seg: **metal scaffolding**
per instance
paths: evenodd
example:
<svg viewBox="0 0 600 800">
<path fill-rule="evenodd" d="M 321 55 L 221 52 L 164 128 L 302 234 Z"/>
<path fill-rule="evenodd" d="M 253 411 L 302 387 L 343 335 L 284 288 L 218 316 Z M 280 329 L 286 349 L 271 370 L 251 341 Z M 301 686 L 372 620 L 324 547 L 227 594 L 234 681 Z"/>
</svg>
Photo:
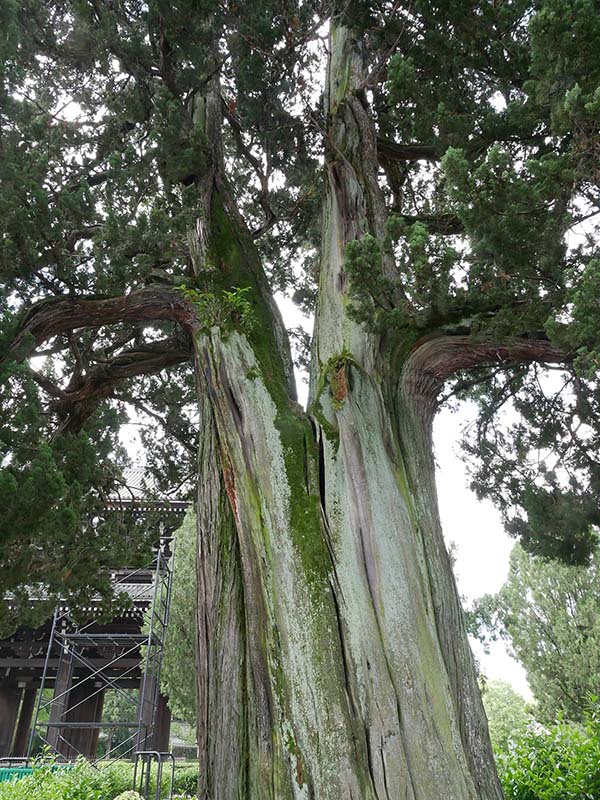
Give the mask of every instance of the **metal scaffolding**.
<svg viewBox="0 0 600 800">
<path fill-rule="evenodd" d="M 157 749 L 155 729 L 159 707 L 160 673 L 170 606 L 175 540 L 169 536 L 162 536 L 150 564 L 143 568 L 118 570 L 113 577 L 114 594 L 124 593 L 141 616 L 136 629 L 125 625 L 122 630 L 95 619 L 83 625 L 76 624 L 68 607 L 57 607 L 54 616 L 27 751 L 27 759 L 32 758 L 34 746 L 41 740 L 60 761 L 71 761 L 82 755 L 93 762 L 134 757 L 136 752 Z M 131 710 L 131 718 L 123 722 L 102 722 L 102 702 L 106 689 L 116 691 Z M 96 755 L 99 732 L 104 729 L 125 729 L 130 735 L 112 747 L 112 736 L 107 751 L 100 759 Z M 137 701 L 125 687 L 134 681 L 139 688 Z M 50 682 L 53 686 L 52 698 L 47 697 Z"/>
</svg>

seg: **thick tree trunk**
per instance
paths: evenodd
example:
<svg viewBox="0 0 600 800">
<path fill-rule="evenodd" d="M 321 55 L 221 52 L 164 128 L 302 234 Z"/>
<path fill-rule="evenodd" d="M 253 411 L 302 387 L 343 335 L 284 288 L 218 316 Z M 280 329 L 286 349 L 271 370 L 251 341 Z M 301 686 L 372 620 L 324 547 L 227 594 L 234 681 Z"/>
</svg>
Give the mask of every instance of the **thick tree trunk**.
<svg viewBox="0 0 600 800">
<path fill-rule="evenodd" d="M 385 212 L 376 179 L 376 144 L 361 89 L 362 71 L 358 50 L 345 29 L 333 32 L 329 89 L 330 143 L 322 261 L 309 416 L 295 402 L 290 388 L 289 361 L 279 316 L 270 297 L 253 244 L 228 199 L 227 187 L 216 177 L 211 194 L 206 256 L 221 267 L 227 286 L 250 286 L 258 324 L 204 325 L 195 338 L 202 423 L 199 506 L 199 649 L 201 797 L 213 800 L 311 798 L 322 800 L 499 800 L 501 796 L 459 602 L 438 519 L 430 436 L 432 397 L 416 394 L 416 382 L 396 344 L 368 333 L 347 315 L 345 243 L 368 232 L 382 237 Z"/>
</svg>

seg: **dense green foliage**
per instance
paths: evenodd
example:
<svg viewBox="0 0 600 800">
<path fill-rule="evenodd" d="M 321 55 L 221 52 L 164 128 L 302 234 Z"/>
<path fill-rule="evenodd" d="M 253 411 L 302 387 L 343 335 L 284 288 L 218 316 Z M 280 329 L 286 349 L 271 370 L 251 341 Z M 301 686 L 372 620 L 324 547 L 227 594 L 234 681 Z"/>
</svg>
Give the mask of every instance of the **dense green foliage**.
<svg viewBox="0 0 600 800">
<path fill-rule="evenodd" d="M 161 485 L 169 487 L 194 470 L 195 442 L 192 377 L 189 340 L 169 323 L 116 325 L 57 336 L 35 352 L 51 356 L 20 364 L 20 350 L 6 351 L 28 308 L 42 299 L 113 296 L 148 286 L 179 285 L 189 279 L 189 229 L 204 212 L 201 203 L 203 175 L 213 158 L 193 96 L 203 91 L 214 72 L 213 42 L 221 35 L 224 62 L 220 64 L 224 110 L 229 121 L 224 140 L 239 203 L 251 228 L 265 226 L 262 245 L 276 287 L 290 282 L 290 260 L 309 239 L 318 199 L 310 144 L 317 133 L 301 123 L 302 109 L 292 111 L 289 99 L 297 89 L 294 73 L 302 64 L 309 73 L 315 55 L 297 52 L 313 23 L 310 3 L 275 16 L 269 2 L 253 3 L 251 9 L 191 0 L 166 8 L 162 2 L 87 3 L 22 1 L 3 4 L 0 50 L 0 110 L 1 144 L 0 355 L 0 504 L 5 512 L 0 527 L 0 586 L 15 593 L 11 611 L 0 607 L 0 622 L 7 626 L 29 606 L 23 586 L 42 582 L 51 593 L 47 607 L 52 607 L 56 593 L 71 596 L 73 604 L 84 603 L 93 589 L 109 594 L 105 567 L 131 563 L 147 543 L 138 530 L 127 531 L 113 513 L 107 520 L 102 512 L 107 496 L 118 488 L 125 457 L 117 433 L 133 412 L 142 418 L 141 439 L 148 447 L 146 461 Z M 247 137 L 270 157 L 264 180 L 272 180 L 285 164 L 286 178 L 268 197 L 256 179 Z M 209 298 L 216 276 L 215 269 L 197 289 Z M 236 291 L 226 282 L 214 294 Z"/>
<path fill-rule="evenodd" d="M 167 630 L 161 675 L 161 689 L 168 698 L 169 706 L 176 717 L 186 721 L 195 726 L 197 719 L 197 677 L 195 665 L 197 618 L 197 579 L 196 575 L 197 551 L 196 520 L 194 512 L 190 509 L 176 535 L 176 547 L 169 624 Z"/>
<path fill-rule="evenodd" d="M 133 771 L 132 763 L 118 762 L 108 765 L 101 765 L 99 769 L 94 768 L 82 761 L 71 768 L 54 772 L 47 767 L 41 766 L 35 769 L 33 775 L 11 782 L 0 783 L 0 800 L 89 800 L 112 800 L 119 795 L 131 790 Z M 177 764 L 174 785 L 174 793 L 191 798 L 196 795 L 198 776 L 196 764 Z M 163 773 L 161 784 L 162 788 L 161 797 L 168 797 L 169 777 Z M 154 796 L 156 784 L 155 770 L 151 782 L 151 796 Z"/>
<path fill-rule="evenodd" d="M 5 628 L 28 607 L 26 586 L 44 582 L 51 603 L 58 593 L 83 604 L 93 590 L 108 594 L 106 568 L 133 558 L 146 544 L 137 532 L 129 539 L 119 518 L 101 513 L 107 497 L 118 485 L 125 460 L 118 437 L 129 415 L 138 414 L 148 467 L 164 486 L 173 486 L 195 471 L 196 401 L 189 337 L 164 313 L 133 321 L 126 313 L 98 319 L 91 310 L 98 298 L 129 297 L 148 288 L 182 287 L 210 309 L 234 292 L 255 306 L 233 263 L 198 250 L 196 234 L 214 211 L 203 206 L 219 165 L 250 239 L 256 241 L 272 291 L 286 288 L 307 311 L 315 307 L 314 257 L 319 242 L 320 154 L 333 166 L 340 155 L 328 138 L 319 96 L 325 25 L 332 15 L 352 28 L 366 59 L 367 77 L 359 97 L 376 125 L 385 209 L 348 248 L 346 267 L 356 317 L 384 332 L 404 356 L 423 337 L 462 336 L 489 349 L 456 380 L 450 394 L 479 404 L 479 419 L 466 443 L 477 491 L 501 506 L 509 529 L 529 550 L 584 562 L 595 545 L 600 483 L 597 369 L 599 348 L 597 316 L 599 259 L 597 241 L 600 81 L 600 20 L 594 0 L 516 0 L 510 3 L 450 2 L 297 2 L 293 0 L 141 2 L 11 0 L 3 5 L 0 62 L 0 236 L 0 404 L 0 504 L 6 512 L 0 525 L 0 584 L 15 595 L 0 613 Z M 75 326 L 14 336 L 66 300 L 72 310 L 82 297 L 91 301 L 89 316 Z M 497 359 L 489 354 L 514 341 L 536 343 L 528 357 Z M 206 99 L 216 82 L 221 119 L 208 121 Z M 567 370 L 547 379 L 538 363 L 550 360 Z M 263 318 L 257 313 L 253 338 L 260 340 Z M 553 360 L 539 344 L 556 346 Z"/>
<path fill-rule="evenodd" d="M 583 726 L 561 722 L 539 731 L 532 731 L 517 738 L 509 750 L 499 755 L 498 766 L 506 800 L 596 800 L 600 795 L 600 720 L 593 714 L 587 717 Z"/>
<path fill-rule="evenodd" d="M 482 695 L 484 706 L 488 720 L 490 736 L 495 753 L 503 753 L 508 751 L 511 742 L 518 740 L 534 720 L 523 697 L 514 690 L 511 685 L 504 681 L 492 680 L 484 684 Z"/>
<path fill-rule="evenodd" d="M 597 695 L 600 682 L 600 554 L 595 553 L 589 566 L 573 566 L 550 562 L 529 555 L 520 546 L 515 546 L 511 555 L 509 574 L 505 584 L 496 596 L 486 596 L 479 601 L 476 617 L 480 625 L 480 634 L 485 637 L 502 635 L 527 672 L 528 682 L 536 699 L 535 716 L 543 723 L 552 722 L 559 714 L 570 720 L 582 720 L 591 696 Z"/>
<path fill-rule="evenodd" d="M 388 217 L 386 241 L 354 243 L 349 266 L 358 288 L 358 311 L 365 318 L 431 335 L 432 330 L 463 332 L 482 341 L 517 336 L 545 336 L 576 354 L 577 373 L 545 378 L 539 366 L 523 365 L 507 371 L 499 363 L 470 372 L 453 387 L 458 396 L 476 401 L 481 412 L 465 443 L 472 465 L 474 487 L 479 495 L 491 497 L 504 513 L 508 528 L 530 550 L 573 561 L 584 560 L 596 542 L 590 526 L 600 522 L 596 499 L 600 485 L 597 428 L 598 411 L 597 368 L 598 237 L 595 222 L 598 213 L 600 65 L 593 55 L 600 46 L 600 16 L 593 0 L 531 2 L 521 0 L 509 3 L 415 3 L 403 10 L 387 36 L 411 31 L 411 45 L 390 58 L 385 92 L 375 102 L 381 134 L 394 142 L 418 142 L 430 148 L 429 161 L 385 164 L 392 214 Z M 391 276 L 380 254 L 368 256 L 374 246 L 393 254 L 400 279 Z M 364 261 L 354 265 L 360 247 Z M 516 413 L 502 416 L 501 411 L 511 408 Z"/>
</svg>

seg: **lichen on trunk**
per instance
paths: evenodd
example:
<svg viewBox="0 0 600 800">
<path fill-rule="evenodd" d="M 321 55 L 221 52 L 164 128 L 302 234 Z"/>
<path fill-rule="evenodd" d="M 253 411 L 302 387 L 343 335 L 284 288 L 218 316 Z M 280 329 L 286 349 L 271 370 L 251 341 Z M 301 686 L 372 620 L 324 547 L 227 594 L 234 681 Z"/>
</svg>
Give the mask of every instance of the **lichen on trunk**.
<svg viewBox="0 0 600 800">
<path fill-rule="evenodd" d="M 420 415 L 420 400 L 403 381 L 404 363 L 384 337 L 368 333 L 349 314 L 344 258 L 345 244 L 367 232 L 382 237 L 385 209 L 376 179 L 374 132 L 360 88 L 362 63 L 348 30 L 333 27 L 329 84 L 330 138 L 322 256 L 309 411 L 296 404 L 285 332 L 250 235 L 236 212 L 224 177 L 216 170 L 210 191 L 203 247 L 207 263 L 218 265 L 219 287 L 247 289 L 253 315 L 200 320 L 194 334 L 201 427 L 199 518 L 199 681 L 201 721 L 202 798 L 271 798 L 455 800 L 497 800 L 501 797 L 450 564 L 443 545 L 437 513 L 428 416 Z"/>
</svg>

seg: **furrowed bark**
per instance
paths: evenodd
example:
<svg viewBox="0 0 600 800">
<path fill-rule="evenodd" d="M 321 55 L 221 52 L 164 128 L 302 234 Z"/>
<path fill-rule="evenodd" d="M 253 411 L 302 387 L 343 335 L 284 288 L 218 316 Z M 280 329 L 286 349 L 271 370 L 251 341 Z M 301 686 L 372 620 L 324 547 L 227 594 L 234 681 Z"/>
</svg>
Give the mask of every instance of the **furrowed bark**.
<svg viewBox="0 0 600 800">
<path fill-rule="evenodd" d="M 288 354 L 281 349 L 280 320 L 270 296 L 263 293 L 264 279 L 250 235 L 229 212 L 222 185 L 212 191 L 210 257 L 217 259 L 234 285 L 251 286 L 258 327 L 224 329 L 216 326 L 200 331 L 195 338 L 201 395 L 209 399 L 223 482 L 235 525 L 237 566 L 244 611 L 240 657 L 244 664 L 244 702 L 239 718 L 241 730 L 233 740 L 246 767 L 244 791 L 236 795 L 223 792 L 225 761 L 212 754 L 212 773 L 207 768 L 206 797 L 288 798 L 297 797 L 371 797 L 362 737 L 351 715 L 344 672 L 330 554 L 322 527 L 319 503 L 318 458 L 311 425 L 289 391 Z M 232 745 L 215 732 L 220 721 L 213 712 L 225 704 L 222 682 L 208 682 L 207 728 L 212 734 L 215 751 Z M 205 639 L 208 649 L 219 647 L 220 639 L 213 624 Z M 208 605 L 200 596 L 200 607 Z"/>
<path fill-rule="evenodd" d="M 198 530 L 197 584 L 198 588 L 197 647 L 199 786 L 199 797 L 219 799 L 244 797 L 247 773 L 245 631 L 243 597 L 238 546 L 233 517 L 225 489 L 214 417 L 208 393 L 204 390 L 202 374 L 197 375 L 200 386 L 200 438 L 198 456 L 197 523 Z"/>
<path fill-rule="evenodd" d="M 408 386 L 419 386 L 417 363 L 413 358 L 413 382 L 401 382 L 406 364 L 398 359 L 396 344 L 366 333 L 347 313 L 344 244 L 369 232 L 383 238 L 386 210 L 378 185 L 376 141 L 363 93 L 360 52 L 347 30 L 333 27 L 329 89 L 330 132 L 322 266 L 311 393 L 311 421 L 295 403 L 282 324 L 271 296 L 249 231 L 242 224 L 218 165 L 203 195 L 209 202 L 195 252 L 209 264 L 218 264 L 224 285 L 250 289 L 256 322 L 199 326 L 194 335 L 202 423 L 199 504 L 207 503 L 199 518 L 199 656 L 202 798 L 273 798 L 453 800 L 497 800 L 501 797 L 451 566 L 442 541 L 437 512 L 428 423 Z"/>
<path fill-rule="evenodd" d="M 330 131 L 329 196 L 326 213 L 314 367 L 321 375 L 312 385 L 313 412 L 319 421 L 324 465 L 324 502 L 335 545 L 334 556 L 341 587 L 341 615 L 355 687 L 358 713 L 365 727 L 376 797 L 449 798 L 501 798 L 494 763 L 450 562 L 444 547 L 438 519 L 427 416 L 423 421 L 415 396 L 399 391 L 398 377 L 405 367 L 393 342 L 366 333 L 347 315 L 346 279 L 343 266 L 345 243 L 368 232 L 381 239 L 385 215 L 376 178 L 377 162 L 375 140 L 362 87 L 360 48 L 347 30 L 333 28 L 329 87 Z M 418 383 L 422 375 L 414 362 L 413 379 Z"/>
<path fill-rule="evenodd" d="M 472 652 L 465 632 L 466 628 L 462 607 L 455 582 L 452 564 L 444 542 L 439 516 L 433 455 L 431 445 L 431 419 L 420 404 L 420 398 L 411 395 L 404 385 L 401 390 L 399 431 L 406 456 L 407 480 L 412 496 L 427 568 L 433 613 L 440 649 L 450 684 L 454 711 L 468 768 L 479 798 L 495 798 L 502 797 L 494 767 L 494 758 L 487 731 L 487 720 L 482 704 Z"/>
</svg>

